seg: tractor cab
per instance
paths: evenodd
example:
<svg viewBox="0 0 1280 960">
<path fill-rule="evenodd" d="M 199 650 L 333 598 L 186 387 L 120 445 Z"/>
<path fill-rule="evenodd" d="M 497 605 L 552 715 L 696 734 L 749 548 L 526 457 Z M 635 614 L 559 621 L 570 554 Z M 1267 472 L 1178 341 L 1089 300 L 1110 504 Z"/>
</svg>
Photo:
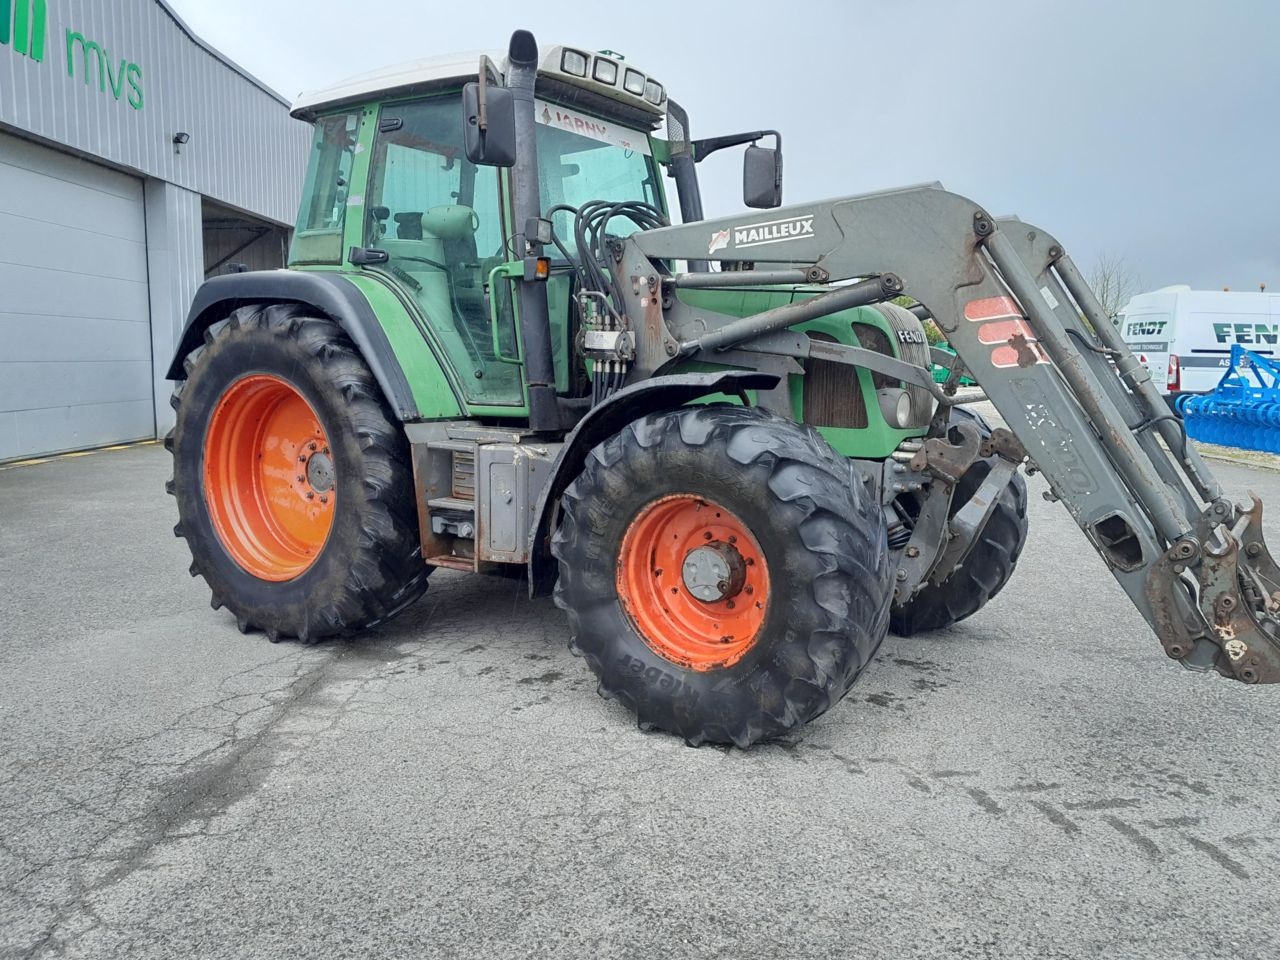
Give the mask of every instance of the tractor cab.
<svg viewBox="0 0 1280 960">
<path fill-rule="evenodd" d="M 694 162 L 724 147 L 755 143 L 773 130 L 690 143 L 686 116 L 661 83 L 615 53 L 557 45 L 535 58 L 533 155 L 516 164 L 510 92 L 502 82 L 513 71 L 510 55 L 475 53 L 423 60 L 370 73 L 301 97 L 293 114 L 315 125 L 315 140 L 289 266 L 296 269 L 353 269 L 387 289 L 412 316 L 468 413 L 493 418 L 531 418 L 541 388 L 544 409 L 588 400 L 600 390 L 586 364 L 573 362 L 583 333 L 578 277 L 579 211 L 592 204 L 599 213 L 598 237 L 621 238 L 643 227 L 663 226 L 671 221 L 661 168 L 676 181 L 682 218 L 687 222 L 703 218 Z M 748 150 L 743 200 L 750 206 L 767 207 L 780 204 L 780 152 L 752 146 Z M 522 321 L 518 287 L 532 252 L 545 274 L 546 323 Z M 551 369 L 531 380 L 524 323 L 539 341 L 545 328 Z M 531 216 L 547 224 L 548 232 L 531 252 L 525 233 Z M 561 412 L 542 417 L 542 426 L 575 419 Z M 694 261 L 691 270 L 706 270 L 706 263 Z M 541 313 L 539 303 L 523 310 Z M 654 135 L 664 125 L 667 139 Z"/>
<path fill-rule="evenodd" d="M 501 167 L 473 162 L 465 151 L 463 85 L 477 80 L 479 63 L 492 66 L 498 58 L 477 54 L 421 61 L 359 77 L 299 99 L 294 115 L 314 122 L 316 132 L 302 211 L 290 257 L 291 268 L 358 267 L 389 289 L 418 318 L 423 334 L 446 360 L 456 389 L 466 401 L 497 416 L 522 416 L 527 405 L 512 281 L 525 252 L 516 245 L 524 227 L 514 218 L 511 174 Z M 538 193 L 560 244 L 548 247 L 547 293 L 555 392 L 562 397 L 582 397 L 590 387 L 573 363 L 573 271 L 568 258 L 576 249 L 572 212 L 588 201 L 639 202 L 665 212 L 666 203 L 659 163 L 665 143 L 650 138 L 665 116 L 668 98 L 662 85 L 616 55 L 556 46 L 540 59 L 535 102 Z M 624 215 L 610 220 L 610 232 L 626 235 L 640 226 Z"/>
</svg>

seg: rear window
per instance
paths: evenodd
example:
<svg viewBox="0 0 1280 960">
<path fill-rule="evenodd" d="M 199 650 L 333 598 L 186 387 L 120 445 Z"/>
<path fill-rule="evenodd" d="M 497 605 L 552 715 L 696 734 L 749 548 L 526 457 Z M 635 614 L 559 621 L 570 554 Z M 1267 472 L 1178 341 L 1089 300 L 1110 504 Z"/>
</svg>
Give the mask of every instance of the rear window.
<svg viewBox="0 0 1280 960">
<path fill-rule="evenodd" d="M 358 113 L 346 113 L 321 119 L 317 124 L 311 157 L 304 188 L 302 205 L 291 251 L 291 263 L 339 263 L 342 259 L 342 238 L 357 136 L 360 118 Z"/>
</svg>

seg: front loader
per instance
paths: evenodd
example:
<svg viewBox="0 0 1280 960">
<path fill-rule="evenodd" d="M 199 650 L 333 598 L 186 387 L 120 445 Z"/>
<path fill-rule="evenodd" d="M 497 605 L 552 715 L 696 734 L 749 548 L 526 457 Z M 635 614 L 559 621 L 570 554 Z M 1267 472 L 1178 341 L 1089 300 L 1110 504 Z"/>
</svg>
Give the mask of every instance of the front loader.
<svg viewBox="0 0 1280 960">
<path fill-rule="evenodd" d="M 668 730 L 690 742 L 755 743 L 818 717 L 847 692 L 887 634 L 944 628 L 976 612 L 1008 582 L 1027 536 L 1025 472 L 1041 472 L 1175 661 L 1249 683 L 1280 681 L 1280 572 L 1262 540 L 1262 506 L 1230 503 L 1056 239 L 931 184 L 782 208 L 781 138 L 771 130 L 693 141 L 687 117 L 656 80 L 615 54 L 559 45 L 541 55 L 531 34 L 517 31 L 505 58 L 431 60 L 366 76 L 301 99 L 294 112 L 317 128 L 289 269 L 216 278 L 198 291 L 174 364 L 173 492 L 193 566 L 243 630 L 311 642 L 375 627 L 416 600 L 433 570 L 526 574 L 533 594 L 552 591 L 569 618 L 570 645 L 642 726 Z M 696 164 L 714 151 L 744 145 L 744 215 L 704 220 Z M 972 377 L 1008 423 L 995 430 L 965 406 L 955 386 Z M 929 349 L 922 319 L 939 325 L 956 354 Z M 683 224 L 672 226 L 662 176 L 674 180 Z M 933 363 L 950 368 L 946 383 L 934 383 Z"/>
</svg>

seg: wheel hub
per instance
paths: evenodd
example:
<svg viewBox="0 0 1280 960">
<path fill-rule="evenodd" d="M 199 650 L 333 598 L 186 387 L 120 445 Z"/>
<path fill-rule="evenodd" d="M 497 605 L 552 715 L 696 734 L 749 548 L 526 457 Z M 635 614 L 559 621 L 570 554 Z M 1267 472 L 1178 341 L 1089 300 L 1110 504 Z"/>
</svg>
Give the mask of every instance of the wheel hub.
<svg viewBox="0 0 1280 960">
<path fill-rule="evenodd" d="M 740 593 L 745 583 L 746 563 L 740 552 L 731 544 L 718 541 L 691 549 L 686 556 L 682 568 L 683 581 L 686 588 L 696 599 L 709 603 L 725 600 Z"/>
<path fill-rule="evenodd" d="M 333 461 L 327 449 L 313 454 L 307 460 L 306 478 L 312 489 L 318 493 L 327 493 L 334 488 L 335 478 Z"/>
</svg>

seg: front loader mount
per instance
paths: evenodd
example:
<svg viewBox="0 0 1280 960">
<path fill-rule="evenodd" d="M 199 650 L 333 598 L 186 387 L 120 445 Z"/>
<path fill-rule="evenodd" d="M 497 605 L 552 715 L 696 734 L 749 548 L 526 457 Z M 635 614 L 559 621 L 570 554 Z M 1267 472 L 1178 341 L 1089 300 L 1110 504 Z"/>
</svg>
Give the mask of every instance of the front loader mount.
<svg viewBox="0 0 1280 960">
<path fill-rule="evenodd" d="M 1064 248 L 1048 233 L 1015 219 L 997 220 L 966 198 L 926 185 L 636 233 L 616 247 L 612 271 L 635 336 L 634 376 L 660 375 L 682 359 L 737 365 L 753 358 L 764 364 L 813 356 L 872 369 L 928 390 L 944 407 L 954 402 L 923 370 L 862 349 L 813 341 L 791 329 L 794 324 L 856 305 L 883 301 L 906 292 L 923 304 L 1010 428 L 994 451 L 1014 468 L 1021 463 L 1046 475 L 1052 499 L 1061 500 L 1172 657 L 1191 669 L 1212 670 L 1246 683 L 1280 682 L 1280 571 L 1263 541 L 1260 501 L 1244 508 L 1230 502 L 1111 323 Z M 676 294 L 682 287 L 753 285 L 761 282 L 827 284 L 828 292 L 750 317 L 731 317 L 688 306 Z M 914 465 L 945 477 L 947 444 L 934 445 L 932 466 L 926 442 Z M 671 273 L 666 263 L 720 260 L 721 272 Z"/>
</svg>

